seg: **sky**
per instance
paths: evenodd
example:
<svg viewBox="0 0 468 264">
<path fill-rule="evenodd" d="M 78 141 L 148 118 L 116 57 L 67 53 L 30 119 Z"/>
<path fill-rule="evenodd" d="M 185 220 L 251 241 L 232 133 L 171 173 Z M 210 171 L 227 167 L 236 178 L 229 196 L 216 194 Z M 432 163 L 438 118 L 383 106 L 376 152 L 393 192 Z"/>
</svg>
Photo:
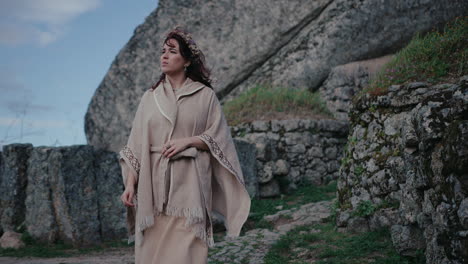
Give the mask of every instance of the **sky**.
<svg viewBox="0 0 468 264">
<path fill-rule="evenodd" d="M 96 89 L 103 79 L 115 57 L 132 36 L 135 28 L 144 22 L 145 18 L 157 7 L 157 0 L 4 0 L 0 0 L 0 146 L 15 143 L 30 143 L 36 146 L 65 146 L 79 144 L 87 144 L 84 129 L 84 117 L 89 103 Z"/>
</svg>

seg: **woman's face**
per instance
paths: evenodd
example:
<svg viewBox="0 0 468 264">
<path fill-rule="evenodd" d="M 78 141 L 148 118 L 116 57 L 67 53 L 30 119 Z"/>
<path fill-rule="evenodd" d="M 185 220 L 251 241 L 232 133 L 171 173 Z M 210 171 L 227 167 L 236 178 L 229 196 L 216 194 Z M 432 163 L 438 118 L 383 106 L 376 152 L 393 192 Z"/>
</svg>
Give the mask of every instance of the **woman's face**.
<svg viewBox="0 0 468 264">
<path fill-rule="evenodd" d="M 162 50 L 160 59 L 161 63 L 161 68 L 162 72 L 169 75 L 173 75 L 179 73 L 184 70 L 184 65 L 188 66 L 188 62 L 181 54 L 179 50 L 179 43 L 174 39 L 169 39 L 168 42 L 170 46 L 165 43 Z"/>
</svg>

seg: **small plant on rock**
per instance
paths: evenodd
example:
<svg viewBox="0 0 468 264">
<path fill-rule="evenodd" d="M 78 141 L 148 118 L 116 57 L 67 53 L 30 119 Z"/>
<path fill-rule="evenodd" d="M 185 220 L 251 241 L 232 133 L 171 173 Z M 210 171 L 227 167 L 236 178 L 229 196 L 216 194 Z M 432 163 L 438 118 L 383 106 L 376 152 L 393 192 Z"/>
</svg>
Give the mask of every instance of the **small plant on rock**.
<svg viewBox="0 0 468 264">
<path fill-rule="evenodd" d="M 365 217 L 371 216 L 376 210 L 376 207 L 371 201 L 367 200 L 365 201 L 360 201 L 353 213 L 354 216 Z"/>
</svg>

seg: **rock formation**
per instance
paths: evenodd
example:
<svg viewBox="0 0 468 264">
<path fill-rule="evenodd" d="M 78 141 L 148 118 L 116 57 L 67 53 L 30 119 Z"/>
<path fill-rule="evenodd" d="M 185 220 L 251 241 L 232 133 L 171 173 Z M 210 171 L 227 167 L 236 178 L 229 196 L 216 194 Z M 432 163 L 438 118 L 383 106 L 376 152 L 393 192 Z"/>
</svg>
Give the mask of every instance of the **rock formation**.
<svg viewBox="0 0 468 264">
<path fill-rule="evenodd" d="M 155 82 L 160 73 L 159 64 L 159 54 L 164 34 L 177 24 L 185 25 L 192 31 L 195 39 L 206 55 L 208 64 L 213 69 L 213 76 L 219 81 L 213 85 L 220 98 L 227 99 L 252 86 L 262 82 L 299 88 L 317 89 L 326 78 L 332 67 L 355 61 L 373 58 L 392 53 L 405 45 L 416 32 L 424 32 L 453 18 L 467 13 L 468 2 L 464 0 L 454 0 L 449 3 L 433 0 L 397 0 L 369 1 L 351 0 L 283 1 L 267 2 L 259 0 L 249 1 L 233 0 L 213 1 L 176 1 L 160 0 L 157 9 L 146 18 L 145 22 L 136 28 L 133 36 L 117 55 L 108 72 L 94 94 L 85 117 L 85 127 L 88 143 L 101 148 L 117 151 L 124 145 L 130 130 L 131 122 L 141 95 Z"/>
<path fill-rule="evenodd" d="M 425 83 L 411 83 L 407 85 L 392 85 L 388 94 L 372 97 L 368 95 L 362 95 L 353 106 L 350 113 L 351 123 L 349 139 L 338 184 L 338 196 L 341 210 L 337 218 L 337 225 L 352 230 L 363 230 L 374 229 L 385 226 L 391 227 L 392 239 L 396 249 L 403 255 L 415 255 L 418 250 L 425 250 L 427 263 L 468 263 L 468 76 L 464 76 L 455 84 L 444 84 L 429 86 Z"/>
</svg>

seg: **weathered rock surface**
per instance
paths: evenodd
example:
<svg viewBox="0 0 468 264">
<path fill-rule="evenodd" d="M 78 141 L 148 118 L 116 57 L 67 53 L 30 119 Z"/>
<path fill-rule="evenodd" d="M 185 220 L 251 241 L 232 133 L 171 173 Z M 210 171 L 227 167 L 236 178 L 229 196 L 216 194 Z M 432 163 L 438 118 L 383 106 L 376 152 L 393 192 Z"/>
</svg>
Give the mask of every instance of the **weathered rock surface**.
<svg viewBox="0 0 468 264">
<path fill-rule="evenodd" d="M 396 250 L 402 255 L 415 255 L 417 250 L 421 250 L 425 248 L 425 243 L 422 231 L 420 228 L 413 226 L 409 226 L 393 225 L 391 228 L 391 235 L 393 243 L 396 246 Z"/>
<path fill-rule="evenodd" d="M 32 144 L 12 144 L 3 146 L 3 152 L 0 152 L 0 223 L 2 231 L 13 231 L 18 226 L 22 224 L 25 219 L 25 202 L 26 193 L 25 191 L 27 183 L 27 161 L 33 148 Z"/>
<path fill-rule="evenodd" d="M 348 113 L 351 107 L 351 100 L 353 96 L 367 85 L 369 81 L 383 66 L 386 63 L 392 59 L 393 55 L 388 55 L 379 58 L 362 61 L 354 62 L 332 68 L 327 78 L 319 89 L 320 94 L 326 103 L 328 109 L 333 113 L 334 117 L 340 120 L 348 120 Z"/>
<path fill-rule="evenodd" d="M 256 150 L 254 145 L 244 140 L 234 139 L 234 141 L 238 155 L 241 165 L 241 167 L 246 185 L 247 190 L 251 197 L 257 197 L 259 192 L 256 162 L 255 163 Z"/>
<path fill-rule="evenodd" d="M 98 195 L 97 190 L 97 185 L 94 163 L 94 150 L 92 146 L 80 145 L 82 146 L 62 147 L 58 148 L 38 147 L 33 150 L 28 163 L 28 181 L 26 203 L 26 224 L 28 232 L 36 239 L 47 242 L 54 242 L 59 239 L 65 242 L 76 246 L 97 244 L 101 242 L 98 199 L 107 199 L 103 193 Z M 119 193 L 112 193 L 113 197 Z M 113 162 L 117 162 L 116 157 Z"/>
<path fill-rule="evenodd" d="M 100 225 L 101 239 L 104 241 L 108 241 L 120 239 L 127 236 L 127 226 L 124 220 L 126 216 L 126 211 L 120 199 L 120 195 L 123 191 L 124 188 L 122 183 L 121 170 L 121 166 L 116 166 L 115 162 L 119 159 L 117 153 L 96 149 L 94 153 L 95 179 L 97 198 L 98 214 Z"/>
<path fill-rule="evenodd" d="M 338 183 L 338 192 L 341 211 L 337 218 L 337 226 L 346 226 L 354 223 L 355 217 L 349 217 L 351 211 L 361 212 L 371 229 L 387 226 L 392 229 L 392 239 L 396 249 L 403 255 L 414 255 L 419 250 L 425 250 L 427 263 L 468 263 L 467 199 L 468 193 L 468 76 L 464 76 L 455 84 L 428 85 L 420 82 L 401 86 L 397 85 L 391 86 L 388 94 L 372 97 L 368 95 L 360 96 L 350 111 L 351 125 L 349 139 Z"/>
<path fill-rule="evenodd" d="M 244 263 L 255 264 L 264 263 L 263 260 L 268 251 L 275 242 L 280 238 L 280 234 L 266 229 L 255 229 L 248 231 L 239 238 L 222 241 L 215 244 L 215 248 L 209 251 L 209 263 Z"/>
<path fill-rule="evenodd" d="M 275 226 L 275 230 L 279 231 L 280 234 L 284 234 L 298 226 L 316 224 L 322 222 L 330 216 L 330 211 L 331 201 L 321 201 L 319 202 L 306 204 L 297 209 L 282 210 L 273 215 L 269 215 L 264 217 L 265 220 L 274 224 Z"/>
<path fill-rule="evenodd" d="M 208 64 L 218 81 L 214 86 L 220 98 L 228 99 L 256 84 L 264 82 L 303 89 L 317 89 L 326 78 L 333 67 L 355 61 L 364 60 L 393 53 L 405 45 L 417 31 L 426 31 L 455 17 L 467 14 L 468 4 L 465 0 L 453 0 L 448 4 L 441 1 L 397 0 L 370 1 L 350 0 L 329 0 L 309 1 L 301 0 L 268 2 L 257 0 L 252 1 L 230 0 L 216 1 L 173 1 L 163 0 L 158 2 L 158 8 L 147 17 L 144 23 L 136 28 L 133 36 L 117 55 L 108 72 L 94 94 L 85 117 L 85 130 L 89 144 L 116 152 L 124 145 L 129 133 L 132 120 L 141 95 L 155 82 L 159 75 L 159 53 L 164 34 L 177 24 L 188 26 L 200 48 L 205 52 Z"/>
</svg>

